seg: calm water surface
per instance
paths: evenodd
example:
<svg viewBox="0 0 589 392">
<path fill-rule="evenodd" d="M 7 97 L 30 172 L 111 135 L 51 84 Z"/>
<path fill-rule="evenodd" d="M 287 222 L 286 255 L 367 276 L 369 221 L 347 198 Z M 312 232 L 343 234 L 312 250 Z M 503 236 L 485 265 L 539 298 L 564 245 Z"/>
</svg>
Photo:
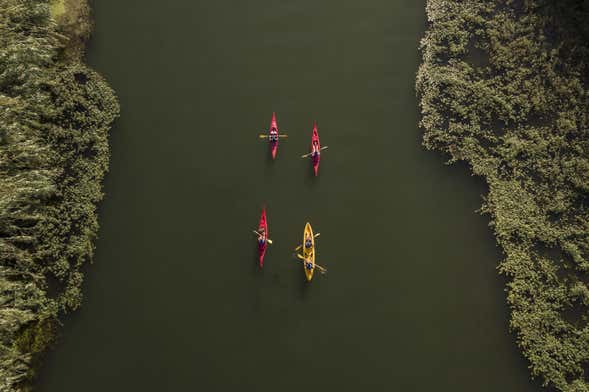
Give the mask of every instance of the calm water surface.
<svg viewBox="0 0 589 392">
<path fill-rule="evenodd" d="M 500 257 L 485 218 L 475 214 L 485 187 L 464 168 L 443 166 L 443 158 L 421 148 L 414 80 L 419 60 L 418 43 L 425 27 L 424 2 L 411 0 L 334 1 L 289 1 L 103 0 L 94 2 L 97 29 L 89 50 L 89 62 L 108 79 L 120 97 L 122 114 L 112 133 L 112 167 L 105 184 L 106 197 L 100 208 L 101 227 L 95 263 L 87 269 L 84 307 L 66 320 L 62 338 L 41 371 L 38 391 L 57 391 L 311 391 L 535 391 L 539 388 L 529 381 L 526 366 L 507 331 L 507 314 L 501 280 L 494 269 Z M 301 265 L 291 257 L 307 220 L 321 233 L 317 261 L 330 269 L 329 276 L 316 276 L 311 285 L 305 283 Z M 264 271 L 257 271 L 255 239 L 250 230 L 256 227 L 262 203 L 268 206 L 270 233 L 275 243 L 268 251 Z M 256 137 L 268 124 L 273 110 L 290 137 L 280 145 L 277 162 L 270 161 L 267 146 Z M 299 156 L 307 151 L 314 119 L 318 120 L 324 151 L 319 178 L 313 178 L 310 163 Z"/>
</svg>

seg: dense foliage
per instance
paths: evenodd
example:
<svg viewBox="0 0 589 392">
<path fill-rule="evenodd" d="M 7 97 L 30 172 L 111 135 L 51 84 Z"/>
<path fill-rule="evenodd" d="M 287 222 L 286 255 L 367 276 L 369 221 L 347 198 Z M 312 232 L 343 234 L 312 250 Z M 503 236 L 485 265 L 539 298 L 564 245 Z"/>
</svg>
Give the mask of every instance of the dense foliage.
<svg viewBox="0 0 589 392">
<path fill-rule="evenodd" d="M 50 17 L 48 0 L 0 0 L 0 391 L 25 390 L 32 376 L 34 361 L 53 339 L 59 314 L 77 307 L 80 303 L 81 265 L 92 257 L 94 239 L 97 229 L 95 206 L 102 196 L 100 184 L 108 165 L 108 130 L 118 111 L 118 105 L 113 93 L 101 77 L 74 59 L 63 55 L 70 39 Z"/>
<path fill-rule="evenodd" d="M 429 26 L 422 43 L 423 61 L 417 76 L 417 88 L 420 98 L 425 147 L 448 153 L 450 161 L 463 160 L 469 163 L 474 174 L 485 177 L 489 188 L 482 211 L 489 214 L 497 240 L 506 255 L 498 269 L 508 277 L 507 299 L 511 309 L 510 327 L 516 332 L 517 342 L 529 362 L 532 375 L 541 377 L 543 384 L 561 391 L 589 391 L 589 97 L 588 93 L 589 61 L 589 2 L 581 0 L 428 0 L 427 8 Z"/>
</svg>

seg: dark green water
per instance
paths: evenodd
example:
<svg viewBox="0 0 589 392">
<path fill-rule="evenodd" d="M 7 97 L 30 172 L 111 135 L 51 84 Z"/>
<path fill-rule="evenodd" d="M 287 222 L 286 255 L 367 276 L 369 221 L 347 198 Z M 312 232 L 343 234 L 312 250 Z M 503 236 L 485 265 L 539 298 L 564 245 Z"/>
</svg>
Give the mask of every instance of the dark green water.
<svg viewBox="0 0 589 392">
<path fill-rule="evenodd" d="M 421 149 L 414 79 L 419 60 L 418 43 L 425 27 L 424 3 L 411 0 L 355 2 L 329 1 L 125 1 L 103 0 L 94 2 L 97 29 L 89 51 L 89 62 L 110 81 L 120 98 L 123 113 L 112 132 L 112 166 L 105 185 L 106 197 L 100 208 L 101 227 L 95 263 L 87 269 L 84 307 L 67 319 L 60 342 L 47 358 L 39 380 L 38 391 L 318 391 L 534 391 L 525 365 L 508 330 L 502 282 L 494 269 L 500 256 L 485 218 L 475 213 L 485 186 L 464 168 L 443 166 L 443 158 Z M 306 285 L 301 265 L 290 257 L 308 219 L 321 234 L 318 261 L 331 271 Z M 251 229 L 256 227 L 262 203 L 267 203 L 273 245 L 268 251 L 263 272 L 256 269 L 256 245 Z M 280 145 L 277 162 L 269 161 L 267 146 L 257 139 L 258 132 L 267 126 L 273 110 L 291 137 Z M 309 162 L 298 157 L 307 151 L 313 119 L 318 121 L 323 144 L 330 147 L 323 155 L 319 178 L 313 178 Z"/>
</svg>

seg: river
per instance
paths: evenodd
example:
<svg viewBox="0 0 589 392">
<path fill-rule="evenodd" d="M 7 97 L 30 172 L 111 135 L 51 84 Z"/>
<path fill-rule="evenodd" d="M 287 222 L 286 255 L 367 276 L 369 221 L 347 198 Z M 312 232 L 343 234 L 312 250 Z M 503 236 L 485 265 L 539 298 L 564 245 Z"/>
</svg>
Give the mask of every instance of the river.
<svg viewBox="0 0 589 392">
<path fill-rule="evenodd" d="M 120 98 L 122 114 L 111 133 L 112 162 L 99 212 L 101 226 L 94 264 L 86 268 L 83 308 L 65 319 L 60 340 L 45 360 L 38 382 L 38 391 L 320 391 L 375 390 L 473 392 L 538 391 L 509 332 L 502 279 L 495 270 L 501 257 L 485 217 L 475 213 L 486 187 L 462 166 L 443 166 L 444 158 L 421 147 L 414 83 L 419 60 L 418 44 L 425 28 L 424 2 L 411 0 L 335 1 L 223 1 L 179 0 L 169 1 L 94 1 L 96 31 L 88 52 L 89 63 L 108 79 Z M 317 262 L 330 270 L 307 285 L 301 264 L 291 256 L 307 220 L 320 235 Z M 256 266 L 255 229 L 263 203 L 267 206 L 272 244 L 262 272 Z M 273 110 L 290 137 L 281 143 L 275 163 L 257 133 L 268 126 Z M 313 177 L 310 162 L 299 157 L 308 151 L 313 119 L 318 121 L 322 144 L 330 147 L 323 153 L 319 178 Z"/>
</svg>

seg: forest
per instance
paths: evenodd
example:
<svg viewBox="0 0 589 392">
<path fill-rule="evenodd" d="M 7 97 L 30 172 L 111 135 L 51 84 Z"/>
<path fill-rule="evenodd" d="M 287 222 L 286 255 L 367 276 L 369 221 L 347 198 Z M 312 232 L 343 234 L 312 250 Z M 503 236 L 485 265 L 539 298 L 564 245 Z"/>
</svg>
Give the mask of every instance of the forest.
<svg viewBox="0 0 589 392">
<path fill-rule="evenodd" d="M 553 390 L 570 392 L 589 391 L 589 137 L 588 122 L 589 2 L 580 0 L 502 0 L 490 1 L 427 0 L 428 27 L 421 44 L 422 62 L 417 75 L 416 86 L 420 102 L 424 147 L 445 153 L 449 162 L 466 161 L 474 175 L 484 177 L 489 188 L 480 211 L 487 215 L 504 257 L 497 270 L 507 278 L 506 296 L 511 311 L 510 327 L 534 377 Z"/>
<path fill-rule="evenodd" d="M 82 265 L 92 259 L 93 243 L 97 230 L 96 204 L 102 197 L 101 182 L 109 163 L 108 132 L 120 109 L 114 93 L 102 78 L 82 63 L 84 43 L 90 32 L 89 9 L 85 1 L 0 0 L 0 391 L 28 390 L 41 354 L 55 339 L 60 316 L 78 307 L 81 301 Z"/>
</svg>

